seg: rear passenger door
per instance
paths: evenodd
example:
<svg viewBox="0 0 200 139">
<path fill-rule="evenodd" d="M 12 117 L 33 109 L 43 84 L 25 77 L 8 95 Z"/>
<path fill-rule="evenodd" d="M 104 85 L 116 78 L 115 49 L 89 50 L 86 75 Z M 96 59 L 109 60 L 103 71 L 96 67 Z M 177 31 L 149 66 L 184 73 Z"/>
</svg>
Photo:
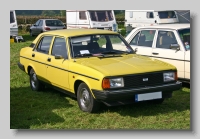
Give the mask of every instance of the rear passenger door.
<svg viewBox="0 0 200 139">
<path fill-rule="evenodd" d="M 31 55 L 32 59 L 32 63 L 31 65 L 34 69 L 39 79 L 44 80 L 42 81 L 47 81 L 45 80 L 46 76 L 46 68 L 47 68 L 46 64 L 50 48 L 52 42 L 52 38 L 54 37 L 51 36 L 42 36 L 36 45 L 36 46 L 33 51 Z"/>
<path fill-rule="evenodd" d="M 68 79 L 68 66 L 69 64 L 68 55 L 66 39 L 63 37 L 55 37 L 52 46 L 52 50 L 51 48 L 50 54 L 47 58 L 47 78 L 51 84 L 55 86 L 63 89 L 68 90 L 69 86 Z"/>
<path fill-rule="evenodd" d="M 134 50 L 138 50 L 137 51 L 136 53 L 144 56 L 151 56 L 152 52 L 153 41 L 155 37 L 155 34 L 156 30 L 148 29 L 146 30 L 141 30 L 136 33 L 138 34 L 136 34 L 131 38 L 130 43 L 129 43 Z"/>
</svg>

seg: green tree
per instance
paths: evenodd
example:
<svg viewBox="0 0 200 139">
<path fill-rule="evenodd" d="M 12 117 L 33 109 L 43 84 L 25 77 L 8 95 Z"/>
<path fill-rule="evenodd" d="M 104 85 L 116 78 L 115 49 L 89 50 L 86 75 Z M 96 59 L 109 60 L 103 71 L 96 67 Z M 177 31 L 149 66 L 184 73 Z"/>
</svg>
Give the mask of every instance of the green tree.
<svg viewBox="0 0 200 139">
<path fill-rule="evenodd" d="M 60 10 L 60 15 L 63 17 L 67 16 L 66 15 L 66 10 Z"/>
</svg>

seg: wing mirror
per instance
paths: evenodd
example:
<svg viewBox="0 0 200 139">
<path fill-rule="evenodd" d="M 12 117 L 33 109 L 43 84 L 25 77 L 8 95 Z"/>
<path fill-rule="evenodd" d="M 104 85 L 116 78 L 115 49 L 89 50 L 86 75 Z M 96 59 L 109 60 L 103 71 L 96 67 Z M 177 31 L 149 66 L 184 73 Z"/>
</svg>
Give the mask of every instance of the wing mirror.
<svg viewBox="0 0 200 139">
<path fill-rule="evenodd" d="M 171 44 L 170 47 L 170 49 L 177 50 L 177 51 L 181 49 L 180 48 L 179 44 Z"/>
<path fill-rule="evenodd" d="M 55 55 L 55 59 L 63 59 L 63 56 L 59 55 Z"/>
<path fill-rule="evenodd" d="M 138 48 L 134 48 L 136 49 L 133 51 L 137 52 L 138 50 Z"/>
</svg>

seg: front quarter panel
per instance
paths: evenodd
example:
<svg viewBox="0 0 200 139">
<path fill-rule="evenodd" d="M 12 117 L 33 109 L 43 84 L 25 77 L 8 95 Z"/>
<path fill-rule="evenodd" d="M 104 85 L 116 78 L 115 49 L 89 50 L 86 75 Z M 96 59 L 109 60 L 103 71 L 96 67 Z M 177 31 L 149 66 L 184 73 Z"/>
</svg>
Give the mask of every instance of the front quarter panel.
<svg viewBox="0 0 200 139">
<path fill-rule="evenodd" d="M 90 89 L 102 90 L 101 84 L 102 82 L 102 78 L 103 80 L 104 75 L 98 71 L 95 70 L 86 66 L 81 65 L 76 63 L 72 60 L 70 63 L 69 68 L 69 84 L 71 93 L 72 91 L 74 94 L 78 86 L 74 85 L 78 82 L 83 82 L 87 84 Z"/>
</svg>

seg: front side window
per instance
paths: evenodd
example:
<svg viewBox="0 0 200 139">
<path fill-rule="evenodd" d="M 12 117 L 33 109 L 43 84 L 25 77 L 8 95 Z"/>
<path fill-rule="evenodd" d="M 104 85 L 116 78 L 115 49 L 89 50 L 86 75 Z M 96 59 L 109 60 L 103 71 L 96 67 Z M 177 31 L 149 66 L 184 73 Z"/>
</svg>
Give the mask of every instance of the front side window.
<svg viewBox="0 0 200 139">
<path fill-rule="evenodd" d="M 56 56 L 54 55 L 59 55 L 66 59 L 67 57 L 67 51 L 65 38 L 56 37 L 54 40 L 53 47 L 52 46 L 52 51 L 51 55 Z"/>
<path fill-rule="evenodd" d="M 172 48 L 170 48 L 171 44 L 177 44 L 177 41 L 175 36 L 173 32 L 171 31 L 160 31 L 159 30 L 156 44 L 156 48 L 170 49 Z"/>
<path fill-rule="evenodd" d="M 124 39 L 122 36 L 113 34 L 104 35 L 100 34 L 93 34 L 95 35 L 90 35 L 77 37 L 73 37 L 69 39 L 71 45 L 70 46 L 72 57 L 76 57 L 93 56 L 97 56 L 112 55 L 116 55 L 124 53 L 134 53 L 133 49 L 130 46 Z"/>
<path fill-rule="evenodd" d="M 159 18 L 161 19 L 172 18 L 176 18 L 176 15 L 174 11 L 160 11 L 162 12 L 158 12 Z"/>
<path fill-rule="evenodd" d="M 131 45 L 144 46 L 148 47 L 152 47 L 153 41 L 155 34 L 155 30 L 143 30 L 139 32 L 134 36 L 134 37 L 130 43 Z"/>
<path fill-rule="evenodd" d="M 79 14 L 79 19 L 84 20 L 86 20 L 86 12 L 84 11 L 80 11 Z"/>
<path fill-rule="evenodd" d="M 51 43 L 53 37 L 51 36 L 46 36 L 42 38 L 39 43 L 36 49 L 36 51 L 48 54 L 49 52 L 49 50 Z"/>
<path fill-rule="evenodd" d="M 10 23 L 14 23 L 15 21 L 14 17 L 14 13 L 12 12 L 10 12 Z"/>
</svg>

